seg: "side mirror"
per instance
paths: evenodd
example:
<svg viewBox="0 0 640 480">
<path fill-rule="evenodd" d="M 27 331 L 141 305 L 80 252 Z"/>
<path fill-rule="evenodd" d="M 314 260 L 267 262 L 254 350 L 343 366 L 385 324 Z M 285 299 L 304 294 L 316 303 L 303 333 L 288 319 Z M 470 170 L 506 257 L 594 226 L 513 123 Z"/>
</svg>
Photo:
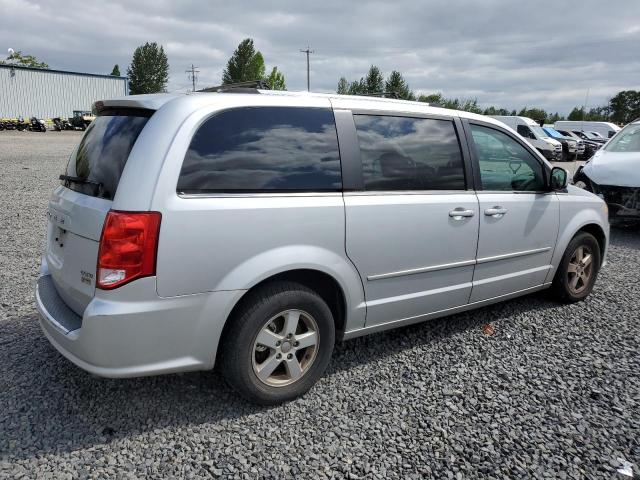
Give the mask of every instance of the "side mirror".
<svg viewBox="0 0 640 480">
<path fill-rule="evenodd" d="M 562 168 L 558 167 L 554 167 L 551 171 L 550 178 L 550 186 L 553 191 L 563 190 L 567 187 L 568 179 L 567 175 L 567 171 Z"/>
</svg>

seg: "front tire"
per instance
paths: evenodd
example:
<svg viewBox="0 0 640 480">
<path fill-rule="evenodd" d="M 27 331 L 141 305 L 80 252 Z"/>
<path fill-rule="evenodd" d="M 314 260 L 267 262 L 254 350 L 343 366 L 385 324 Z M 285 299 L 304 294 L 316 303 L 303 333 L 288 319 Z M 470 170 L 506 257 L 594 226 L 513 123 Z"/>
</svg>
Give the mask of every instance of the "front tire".
<svg viewBox="0 0 640 480">
<path fill-rule="evenodd" d="M 307 392 L 323 374 L 330 360 L 335 340 L 335 325 L 331 310 L 321 297 L 309 288 L 294 282 L 273 282 L 247 294 L 236 313 L 229 320 L 230 324 L 222 339 L 219 358 L 219 366 L 227 382 L 247 400 L 263 405 L 275 405 L 295 398 Z"/>
<path fill-rule="evenodd" d="M 594 236 L 585 232 L 579 232 L 571 241 L 567 247 L 554 278 L 551 291 L 555 298 L 564 303 L 573 303 L 584 300 L 591 292 L 595 283 L 601 264 L 601 256 L 599 244 Z"/>
</svg>

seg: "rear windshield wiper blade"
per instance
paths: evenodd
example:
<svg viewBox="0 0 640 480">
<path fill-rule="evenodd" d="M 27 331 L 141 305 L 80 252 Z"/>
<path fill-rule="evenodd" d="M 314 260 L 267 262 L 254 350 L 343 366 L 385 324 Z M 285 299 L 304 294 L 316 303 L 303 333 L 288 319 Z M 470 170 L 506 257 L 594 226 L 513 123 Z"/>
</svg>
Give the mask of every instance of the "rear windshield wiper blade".
<svg viewBox="0 0 640 480">
<path fill-rule="evenodd" d="M 59 176 L 59 179 L 65 181 L 70 181 L 76 183 L 85 184 L 89 184 L 94 185 L 98 187 L 102 187 L 103 184 L 100 182 L 96 182 L 85 179 L 80 177 L 76 177 L 63 174 Z"/>
</svg>

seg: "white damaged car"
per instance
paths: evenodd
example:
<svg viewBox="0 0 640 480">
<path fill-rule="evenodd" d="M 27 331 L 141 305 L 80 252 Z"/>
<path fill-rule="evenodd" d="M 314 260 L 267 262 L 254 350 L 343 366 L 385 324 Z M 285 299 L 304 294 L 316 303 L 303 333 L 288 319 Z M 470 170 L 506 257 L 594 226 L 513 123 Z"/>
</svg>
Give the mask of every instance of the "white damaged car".
<svg viewBox="0 0 640 480">
<path fill-rule="evenodd" d="M 578 169 L 574 176 L 573 182 L 577 186 L 597 194 L 608 203 L 610 222 L 616 224 L 633 223 L 640 222 L 640 118 L 626 126 L 619 132 L 583 166 Z"/>
</svg>

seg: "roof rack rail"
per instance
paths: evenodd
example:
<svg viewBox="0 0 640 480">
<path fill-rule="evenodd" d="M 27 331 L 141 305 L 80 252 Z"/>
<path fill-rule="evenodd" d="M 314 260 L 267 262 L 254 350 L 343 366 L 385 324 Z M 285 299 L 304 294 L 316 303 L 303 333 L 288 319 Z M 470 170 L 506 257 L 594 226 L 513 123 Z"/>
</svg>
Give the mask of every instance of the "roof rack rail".
<svg viewBox="0 0 640 480">
<path fill-rule="evenodd" d="M 387 98 L 400 99 L 400 98 L 397 92 L 377 92 L 373 93 L 357 93 L 354 95 L 358 96 L 379 97 L 383 98 Z"/>
<path fill-rule="evenodd" d="M 245 93 L 249 91 L 256 94 L 258 89 L 265 90 L 270 90 L 269 84 L 264 80 L 252 80 L 250 81 L 240 82 L 220 85 L 218 86 L 210 87 L 199 90 L 199 92 L 232 92 Z"/>
</svg>

